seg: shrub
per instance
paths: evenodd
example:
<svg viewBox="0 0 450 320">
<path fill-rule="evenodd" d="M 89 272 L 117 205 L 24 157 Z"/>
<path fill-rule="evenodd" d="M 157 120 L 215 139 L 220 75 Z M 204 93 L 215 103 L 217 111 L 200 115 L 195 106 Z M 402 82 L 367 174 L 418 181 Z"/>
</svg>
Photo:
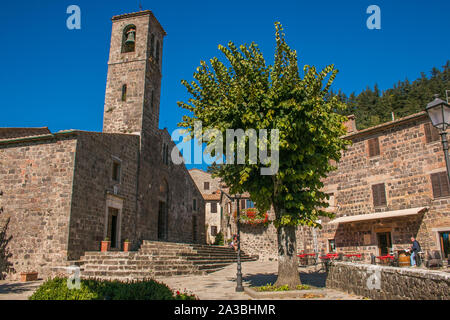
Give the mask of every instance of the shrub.
<svg viewBox="0 0 450 320">
<path fill-rule="evenodd" d="M 195 296 L 177 291 L 176 295 L 167 285 L 153 280 L 135 281 L 127 282 L 94 280 L 92 279 L 80 281 L 80 289 L 70 289 L 67 285 L 67 278 L 55 278 L 46 281 L 37 289 L 29 299 L 32 300 L 196 300 Z"/>
<path fill-rule="evenodd" d="M 224 233 L 220 232 L 216 234 L 215 239 L 214 245 L 224 245 L 224 239 L 223 234 Z"/>
</svg>

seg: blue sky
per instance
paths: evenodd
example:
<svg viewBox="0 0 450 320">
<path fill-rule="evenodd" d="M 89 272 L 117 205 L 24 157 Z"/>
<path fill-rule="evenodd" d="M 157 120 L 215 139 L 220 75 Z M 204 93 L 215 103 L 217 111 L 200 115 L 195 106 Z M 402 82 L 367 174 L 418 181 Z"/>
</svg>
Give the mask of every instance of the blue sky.
<svg viewBox="0 0 450 320">
<path fill-rule="evenodd" d="M 283 24 L 289 45 L 298 51 L 300 65 L 307 64 L 319 67 L 334 63 L 340 71 L 334 85 L 335 89 L 342 89 L 345 93 L 359 92 L 367 86 L 379 85 L 380 89 L 387 89 L 399 80 L 416 79 L 422 71 L 427 72 L 434 66 L 441 67 L 450 57 L 450 1 L 351 0 L 343 1 L 180 1 L 142 1 L 143 8 L 152 10 L 167 32 L 164 44 L 160 128 L 167 127 L 170 133 L 175 129 L 184 112 L 177 107 L 176 101 L 188 99 L 180 80 L 190 80 L 199 62 L 220 55 L 217 46 L 231 40 L 237 44 L 254 41 L 260 46 L 268 61 L 272 61 L 274 46 L 274 22 L 279 21 Z M 89 1 L 85 0 L 57 1 L 37 1 L 23 0 L 2 2 L 0 10 L 0 30 L 2 42 L 0 53 L 0 78 L 1 108 L 0 127 L 17 127 L 48 126 L 52 132 L 67 129 L 101 131 L 112 15 L 138 11 L 139 0 Z M 73 3 L 81 8 L 81 30 L 67 30 L 66 25 L 66 8 Z M 381 30 L 368 30 L 366 8 L 373 3 L 381 8 Z"/>
</svg>

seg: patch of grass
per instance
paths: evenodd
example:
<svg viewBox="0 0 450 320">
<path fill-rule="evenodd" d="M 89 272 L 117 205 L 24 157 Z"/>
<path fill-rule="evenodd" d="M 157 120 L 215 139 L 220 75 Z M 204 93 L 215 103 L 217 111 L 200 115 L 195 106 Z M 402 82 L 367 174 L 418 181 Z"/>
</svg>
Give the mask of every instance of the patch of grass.
<svg viewBox="0 0 450 320">
<path fill-rule="evenodd" d="M 287 291 L 291 290 L 288 285 L 278 286 L 276 286 L 271 284 L 267 284 L 264 286 L 256 287 L 255 290 L 259 292 L 272 292 Z M 295 290 L 308 290 L 312 288 L 308 285 L 302 284 L 303 285 L 298 285 Z"/>
<path fill-rule="evenodd" d="M 303 298 L 309 299 L 320 298 L 326 297 L 322 294 L 314 294 L 310 293 L 312 294 L 305 294 L 304 293 Z"/>
</svg>

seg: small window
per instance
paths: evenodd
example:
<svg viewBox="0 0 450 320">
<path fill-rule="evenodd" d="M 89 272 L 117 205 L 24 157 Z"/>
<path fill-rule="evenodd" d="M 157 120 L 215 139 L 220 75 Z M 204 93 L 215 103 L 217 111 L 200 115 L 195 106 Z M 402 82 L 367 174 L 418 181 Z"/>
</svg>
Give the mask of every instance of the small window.
<svg viewBox="0 0 450 320">
<path fill-rule="evenodd" d="M 250 200 L 246 200 L 246 208 L 254 208 L 254 202 Z"/>
<path fill-rule="evenodd" d="M 160 63 L 159 62 L 159 58 L 160 52 L 159 54 L 160 48 L 160 44 L 158 39 L 156 42 L 156 49 L 155 58 L 156 62 Z"/>
<path fill-rule="evenodd" d="M 211 236 L 216 236 L 217 234 L 217 226 L 211 226 Z"/>
<path fill-rule="evenodd" d="M 127 86 L 125 83 L 122 87 L 122 92 L 121 99 L 122 101 L 126 101 L 127 95 Z"/>
<path fill-rule="evenodd" d="M 244 199 L 243 198 L 240 202 L 240 203 L 241 208 L 239 209 L 245 209 L 246 207 L 246 200 Z"/>
<path fill-rule="evenodd" d="M 168 165 L 169 163 L 169 146 L 167 144 L 163 143 L 162 154 L 162 160 L 165 165 Z"/>
<path fill-rule="evenodd" d="M 210 187 L 210 183 L 208 182 L 204 182 L 204 190 L 209 190 Z"/>
<path fill-rule="evenodd" d="M 112 180 L 118 182 L 120 182 L 121 169 L 121 165 L 120 162 L 116 161 L 113 162 L 112 171 Z"/>
<path fill-rule="evenodd" d="M 216 202 L 212 202 L 211 205 L 211 213 L 217 213 L 217 204 Z"/>
<path fill-rule="evenodd" d="M 193 201 L 193 211 L 196 211 L 197 209 L 197 199 L 194 198 Z"/>
<path fill-rule="evenodd" d="M 231 214 L 232 205 L 230 201 L 228 204 L 227 202 L 227 213 L 230 214 Z"/>
<path fill-rule="evenodd" d="M 169 145 L 166 145 L 166 165 L 169 165 L 170 161 L 169 152 Z"/>
<path fill-rule="evenodd" d="M 153 58 L 154 56 L 154 43 L 155 39 L 154 34 L 151 35 L 150 46 L 150 54 Z"/>
<path fill-rule="evenodd" d="M 372 186 L 373 199 L 374 207 L 384 206 L 387 204 L 386 197 L 385 188 L 385 184 L 383 183 L 379 184 L 373 185 Z"/>
<path fill-rule="evenodd" d="M 154 108 L 154 90 L 152 90 L 151 95 L 151 109 L 153 112 Z"/>
<path fill-rule="evenodd" d="M 337 251 L 336 250 L 335 239 L 329 239 L 328 242 L 328 249 L 329 253 L 333 253 Z"/>
<path fill-rule="evenodd" d="M 450 195 L 450 191 L 449 186 L 447 172 L 441 172 L 437 173 L 431 174 L 431 178 L 433 193 L 433 197 L 436 198 L 445 197 Z"/>
<path fill-rule="evenodd" d="M 433 142 L 439 140 L 439 136 L 440 136 L 439 132 L 431 123 L 428 123 L 424 124 L 424 129 L 427 143 Z"/>
<path fill-rule="evenodd" d="M 377 136 L 376 138 L 375 138 L 368 140 L 369 152 L 369 157 L 373 157 L 381 154 L 380 153 L 379 140 Z"/>
</svg>

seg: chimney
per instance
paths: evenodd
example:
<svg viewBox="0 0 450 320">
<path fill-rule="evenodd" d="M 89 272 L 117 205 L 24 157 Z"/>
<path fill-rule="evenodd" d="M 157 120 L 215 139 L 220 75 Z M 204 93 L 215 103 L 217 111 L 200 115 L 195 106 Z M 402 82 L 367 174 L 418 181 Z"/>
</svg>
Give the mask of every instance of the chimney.
<svg viewBox="0 0 450 320">
<path fill-rule="evenodd" d="M 356 127 L 355 116 L 353 115 L 348 115 L 347 117 L 348 119 L 345 123 L 344 121 L 344 125 L 347 129 L 347 132 L 348 134 L 353 133 L 357 131 Z"/>
</svg>

